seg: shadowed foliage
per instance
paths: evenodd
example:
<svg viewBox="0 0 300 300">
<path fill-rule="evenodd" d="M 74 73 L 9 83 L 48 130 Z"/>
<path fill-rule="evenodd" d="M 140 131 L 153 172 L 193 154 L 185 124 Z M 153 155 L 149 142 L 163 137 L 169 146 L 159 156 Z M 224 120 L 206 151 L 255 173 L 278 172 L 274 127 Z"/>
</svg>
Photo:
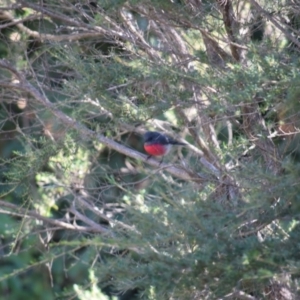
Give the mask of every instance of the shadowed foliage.
<svg viewBox="0 0 300 300">
<path fill-rule="evenodd" d="M 24 290 L 30 299 L 109 299 L 113 300 L 140 299 L 299 299 L 299 176 L 300 172 L 299 129 L 299 48 L 299 20 L 300 4 L 296 1 L 204 1 L 199 0 L 171 1 L 160 0 L 122 1 L 22 1 L 0 1 L 0 232 L 1 252 L 0 293 L 8 299 L 24 299 Z M 143 134 L 147 131 L 159 131 L 186 145 L 173 150 L 164 160 L 153 158 L 148 159 L 143 147 Z"/>
</svg>

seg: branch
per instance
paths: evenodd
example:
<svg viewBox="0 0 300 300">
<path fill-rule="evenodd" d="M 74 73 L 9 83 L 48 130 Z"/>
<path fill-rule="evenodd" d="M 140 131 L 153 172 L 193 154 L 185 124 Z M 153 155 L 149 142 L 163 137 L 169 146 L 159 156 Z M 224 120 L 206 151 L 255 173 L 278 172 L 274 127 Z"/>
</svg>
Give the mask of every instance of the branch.
<svg viewBox="0 0 300 300">
<path fill-rule="evenodd" d="M 59 42 L 67 40 L 68 41 L 74 41 L 87 38 L 92 38 L 106 35 L 108 34 L 105 30 L 100 27 L 95 27 L 91 30 L 85 32 L 77 33 L 79 32 L 74 33 L 58 35 L 49 34 L 45 33 L 41 33 L 30 29 L 23 24 L 24 21 L 37 19 L 40 17 L 38 16 L 30 16 L 26 18 L 22 19 L 14 19 L 13 15 L 7 12 L 2 12 L 2 15 L 9 20 L 11 22 L 0 26 L 0 29 L 7 27 L 16 25 L 16 26 L 20 31 L 25 33 L 32 37 L 36 38 L 42 41 L 47 40 L 53 41 L 55 42 Z M 97 30 L 94 29 L 96 28 Z"/>
<path fill-rule="evenodd" d="M 281 163 L 281 159 L 278 150 L 275 145 L 272 139 L 267 138 L 270 134 L 264 120 L 259 111 L 258 103 L 254 101 L 252 104 L 247 104 L 242 107 L 243 117 L 243 129 L 250 141 L 253 141 L 257 148 L 260 152 L 267 166 L 267 169 L 271 171 L 275 175 L 279 174 L 282 170 Z"/>
<path fill-rule="evenodd" d="M 106 29 L 100 26 L 96 26 L 92 25 L 79 21 L 74 18 L 70 18 L 56 11 L 54 12 L 44 7 L 28 2 L 20 0 L 21 7 L 27 7 L 50 17 L 55 20 L 60 20 L 67 24 L 73 25 L 78 29 L 88 30 L 87 32 L 65 35 L 61 35 L 43 34 L 31 30 L 26 27 L 22 24 L 19 24 L 21 30 L 32 36 L 42 39 L 46 39 L 58 42 L 60 41 L 67 40 L 72 41 L 81 39 L 86 38 L 103 36 L 104 37 L 109 37 L 113 40 L 118 44 L 124 46 L 122 42 L 118 41 L 117 42 L 117 38 L 128 41 L 134 44 L 138 44 L 150 57 L 156 60 L 161 61 L 161 59 L 157 52 L 148 44 L 140 33 L 135 28 L 131 21 L 127 18 L 123 11 L 120 11 L 120 15 L 123 20 L 126 24 L 131 34 L 129 34 L 122 29 L 119 25 L 114 22 L 108 17 L 101 14 L 108 23 L 109 25 L 109 30 Z"/>
<path fill-rule="evenodd" d="M 284 35 L 300 49 L 300 41 L 290 33 L 282 26 L 278 23 L 272 15 L 272 14 L 267 11 L 262 7 L 254 0 L 249 0 L 250 3 L 260 12 L 268 19 L 274 24 L 274 26 L 282 32 L 284 33 Z"/>
<path fill-rule="evenodd" d="M 55 219 L 48 218 L 40 215 L 39 213 L 25 209 L 19 207 L 19 206 L 0 200 L 0 205 L 2 208 L 5 207 L 10 209 L 14 211 L 13 212 L 1 210 L 1 213 L 17 215 L 19 215 L 23 217 L 28 217 L 30 218 L 39 220 L 49 224 L 57 226 L 61 229 L 65 229 L 82 232 L 104 233 L 108 233 L 108 229 L 104 228 L 105 227 L 100 228 L 98 224 L 97 228 L 93 227 L 89 227 L 74 225 Z"/>
<path fill-rule="evenodd" d="M 76 19 L 68 17 L 67 16 L 60 13 L 58 12 L 59 11 L 53 12 L 47 9 L 43 6 L 38 4 L 38 5 L 31 2 L 27 2 L 25 1 L 19 0 L 20 8 L 30 8 L 45 15 L 54 19 L 60 20 L 66 23 L 74 26 L 87 28 L 92 29 L 96 27 L 94 26 L 92 26 L 80 21 L 77 21 Z"/>
<path fill-rule="evenodd" d="M 143 48 L 146 53 L 154 60 L 160 61 L 162 60 L 159 55 L 147 42 L 143 36 L 139 31 L 134 25 L 132 20 L 128 17 L 127 12 L 123 9 L 121 9 L 120 12 L 120 16 L 126 25 L 128 29 L 132 34 L 135 38 L 134 44 L 138 43 L 141 48 Z"/>
<path fill-rule="evenodd" d="M 257 300 L 257 298 L 245 293 L 245 292 L 239 290 L 235 290 L 235 291 L 229 294 L 225 295 L 222 299 L 228 299 L 226 300 L 233 299 L 250 300 Z"/>
<path fill-rule="evenodd" d="M 76 217 L 80 220 L 87 224 L 97 232 L 106 233 L 110 231 L 101 225 L 96 223 L 92 220 L 90 219 L 86 216 L 80 213 L 73 207 L 69 208 L 68 211 L 72 213 Z"/>
<path fill-rule="evenodd" d="M 88 209 L 97 215 L 104 220 L 108 222 L 114 226 L 119 225 L 117 226 L 124 228 L 122 229 L 133 231 L 138 234 L 141 235 L 141 233 L 137 231 L 137 229 L 133 226 L 128 225 L 122 222 L 115 219 L 113 219 L 107 216 L 98 209 L 99 208 L 90 204 L 85 200 L 81 197 L 77 197 L 76 199 L 79 203 L 81 205 Z"/>
<path fill-rule="evenodd" d="M 224 1 L 225 0 L 217 0 L 218 5 L 221 9 L 223 15 L 223 19 L 225 27 L 228 37 L 230 41 L 230 47 L 232 55 L 236 61 L 240 61 L 240 50 L 239 48 L 235 46 L 237 40 L 236 37 L 236 31 L 237 23 L 235 20 L 234 13 L 232 5 L 232 1 L 228 0 Z"/>
<path fill-rule="evenodd" d="M 17 25 L 26 21 L 30 21 L 35 20 L 40 18 L 40 16 L 36 14 L 32 15 L 29 15 L 28 17 L 20 19 L 14 19 L 12 15 L 6 12 L 3 12 L 1 7 L 0 15 L 0 19 L 3 15 L 4 16 L 10 21 L 9 23 L 5 23 L 2 25 L 0 25 L 0 30 L 4 29 L 5 28 Z"/>
</svg>

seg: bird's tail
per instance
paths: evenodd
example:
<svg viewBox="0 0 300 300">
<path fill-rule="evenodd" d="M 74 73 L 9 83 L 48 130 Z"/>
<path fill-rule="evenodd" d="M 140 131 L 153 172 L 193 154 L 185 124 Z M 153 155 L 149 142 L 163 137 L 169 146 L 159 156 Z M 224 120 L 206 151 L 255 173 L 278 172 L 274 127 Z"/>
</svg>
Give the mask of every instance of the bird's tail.
<svg viewBox="0 0 300 300">
<path fill-rule="evenodd" d="M 171 144 L 176 145 L 183 145 L 183 146 L 188 144 L 180 142 L 173 140 L 172 140 L 168 142 Z"/>
</svg>

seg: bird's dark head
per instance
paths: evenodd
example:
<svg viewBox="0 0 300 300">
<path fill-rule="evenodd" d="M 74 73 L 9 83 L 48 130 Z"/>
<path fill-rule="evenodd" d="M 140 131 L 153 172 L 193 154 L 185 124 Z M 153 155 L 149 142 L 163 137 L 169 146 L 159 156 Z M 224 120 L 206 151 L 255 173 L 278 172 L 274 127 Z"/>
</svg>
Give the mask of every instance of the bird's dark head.
<svg viewBox="0 0 300 300">
<path fill-rule="evenodd" d="M 162 134 L 158 132 L 150 131 L 149 131 L 145 133 L 143 137 L 144 138 L 144 142 L 147 143 L 156 144 L 154 143 L 163 144 L 168 144 L 168 139 Z"/>
</svg>

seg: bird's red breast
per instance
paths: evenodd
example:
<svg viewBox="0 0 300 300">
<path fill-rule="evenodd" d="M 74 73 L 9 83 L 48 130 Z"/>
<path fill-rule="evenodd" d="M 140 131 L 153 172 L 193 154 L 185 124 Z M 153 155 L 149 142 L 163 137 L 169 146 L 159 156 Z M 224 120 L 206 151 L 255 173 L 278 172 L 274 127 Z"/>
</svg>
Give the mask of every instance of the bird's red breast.
<svg viewBox="0 0 300 300">
<path fill-rule="evenodd" d="M 160 156 L 164 155 L 168 152 L 169 148 L 169 145 L 155 144 L 144 144 L 144 148 L 147 153 L 153 156 Z"/>
</svg>

